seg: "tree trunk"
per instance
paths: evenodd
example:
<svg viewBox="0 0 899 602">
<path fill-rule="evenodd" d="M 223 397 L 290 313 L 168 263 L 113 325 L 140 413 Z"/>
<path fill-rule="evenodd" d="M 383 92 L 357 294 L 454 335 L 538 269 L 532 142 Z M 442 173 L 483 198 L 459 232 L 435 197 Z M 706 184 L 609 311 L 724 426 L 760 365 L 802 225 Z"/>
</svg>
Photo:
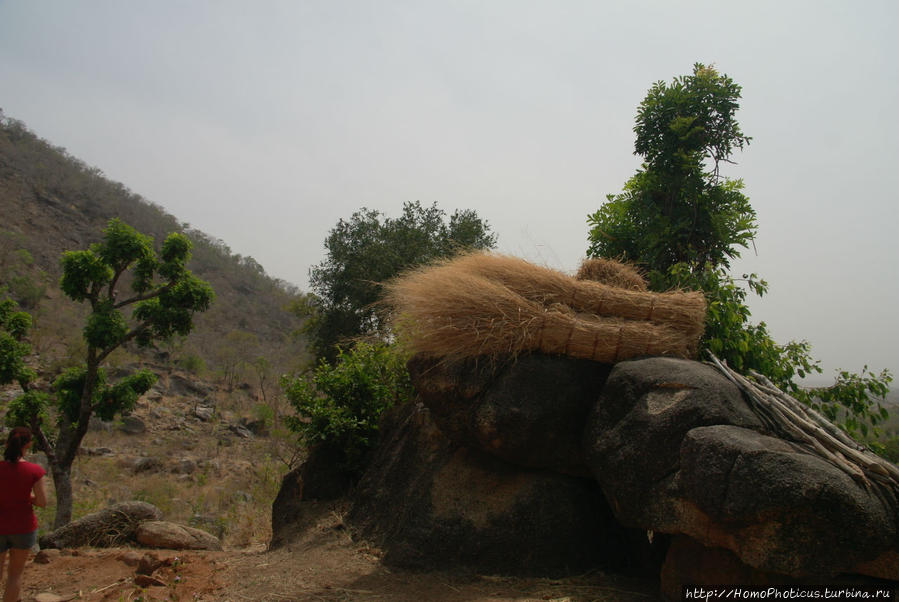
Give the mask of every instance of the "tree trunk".
<svg viewBox="0 0 899 602">
<path fill-rule="evenodd" d="M 52 464 L 51 468 L 56 494 L 56 512 L 53 527 L 55 529 L 59 528 L 71 522 L 72 517 L 73 499 L 73 493 L 71 479 L 71 464 L 66 465 Z"/>
</svg>

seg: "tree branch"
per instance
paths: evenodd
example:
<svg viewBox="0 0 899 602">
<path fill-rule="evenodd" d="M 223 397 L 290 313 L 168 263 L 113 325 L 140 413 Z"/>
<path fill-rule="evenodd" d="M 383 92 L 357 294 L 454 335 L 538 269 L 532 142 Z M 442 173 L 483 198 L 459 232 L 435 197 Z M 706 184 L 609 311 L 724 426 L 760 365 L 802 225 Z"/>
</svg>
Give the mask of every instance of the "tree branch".
<svg viewBox="0 0 899 602">
<path fill-rule="evenodd" d="M 171 289 L 175 283 L 170 282 L 169 283 L 152 292 L 134 296 L 118 303 L 113 306 L 116 309 L 138 302 L 158 297 L 163 292 Z"/>
</svg>

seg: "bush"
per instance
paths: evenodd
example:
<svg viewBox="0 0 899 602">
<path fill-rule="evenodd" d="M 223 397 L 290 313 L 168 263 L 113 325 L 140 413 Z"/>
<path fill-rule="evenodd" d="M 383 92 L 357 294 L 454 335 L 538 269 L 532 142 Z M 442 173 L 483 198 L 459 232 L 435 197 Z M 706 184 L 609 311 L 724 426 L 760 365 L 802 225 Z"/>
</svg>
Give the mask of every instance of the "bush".
<svg viewBox="0 0 899 602">
<path fill-rule="evenodd" d="M 297 416 L 289 416 L 285 418 L 288 428 L 299 435 L 303 443 L 310 446 L 324 446 L 344 459 L 341 470 L 357 475 L 364 467 L 367 454 L 375 442 L 380 416 L 386 408 L 408 401 L 412 391 L 409 375 L 405 366 L 405 357 L 394 347 L 382 344 L 372 344 L 359 342 L 349 351 L 340 350 L 333 365 L 324 359 L 310 376 L 282 380 L 286 396 L 297 412 Z"/>
</svg>

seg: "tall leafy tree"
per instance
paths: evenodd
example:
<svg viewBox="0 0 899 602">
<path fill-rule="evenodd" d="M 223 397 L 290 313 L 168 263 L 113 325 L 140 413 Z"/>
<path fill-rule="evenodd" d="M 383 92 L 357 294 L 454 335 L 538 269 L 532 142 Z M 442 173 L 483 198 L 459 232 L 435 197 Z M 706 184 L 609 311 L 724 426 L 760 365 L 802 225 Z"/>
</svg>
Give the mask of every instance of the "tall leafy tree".
<svg viewBox="0 0 899 602">
<path fill-rule="evenodd" d="M 624 186 L 622 193 L 607 196 L 607 202 L 587 219 L 590 226 L 588 255 L 631 260 L 646 271 L 652 288 L 660 291 L 676 287 L 703 290 L 710 304 L 702 346 L 728 361 L 734 369 L 758 371 L 835 420 L 841 418 L 848 431 L 865 433 L 888 415 L 876 400 L 885 396 L 892 378 L 890 372 L 853 374 L 841 371 L 834 386 L 809 390 L 800 387 L 796 379 L 821 370 L 819 363 L 811 357 L 809 343 L 802 341 L 780 345 L 773 340 L 764 322 L 752 325 L 746 299 L 748 291 L 762 296 L 767 290 L 767 283 L 754 274 L 743 276 L 744 287 L 729 275 L 730 262 L 750 243 L 757 230 L 756 215 L 743 191 L 743 182 L 721 176 L 720 165 L 733 162 L 733 154 L 750 143 L 736 119 L 742 89 L 731 78 L 697 62 L 691 74 L 654 84 L 638 109 L 635 124 L 635 153 L 644 159 L 640 169 Z"/>
<path fill-rule="evenodd" d="M 176 233 L 167 236 L 157 256 L 152 239 L 114 218 L 105 229 L 102 241 L 85 250 L 64 252 L 62 259 L 61 289 L 72 300 L 89 304 L 90 310 L 83 332 L 87 348 L 83 364 L 64 373 L 55 380 L 53 397 L 31 389 L 34 373 L 11 364 L 24 393 L 10 404 L 6 419 L 9 424 L 29 424 L 36 433 L 40 449 L 47 454 L 56 492 L 57 505 L 54 527 L 69 523 L 72 515 L 71 467 L 93 415 L 108 420 L 133 408 L 138 398 L 154 384 L 156 375 L 143 369 L 111 383 L 102 367 L 110 353 L 131 341 L 143 347 L 179 334 L 185 336 L 192 330 L 194 313 L 207 310 L 215 296 L 210 285 L 194 276 L 186 267 L 190 257 L 191 242 L 184 236 Z M 130 280 L 130 293 L 122 291 L 126 280 Z M 48 417 L 51 406 L 55 411 L 55 421 Z"/>
<path fill-rule="evenodd" d="M 455 211 L 447 220 L 446 213 L 434 204 L 426 208 L 417 201 L 404 203 L 402 214 L 397 218 L 384 217 L 379 211 L 363 208 L 353 214 L 349 220 L 341 219 L 325 239 L 326 259 L 309 271 L 313 294 L 302 298 L 293 307 L 294 312 L 308 319 L 306 328 L 318 357 L 332 360 L 336 358 L 338 344 L 363 335 L 383 333 L 384 329 L 374 306 L 381 296 L 381 284 L 407 269 L 469 249 L 485 249 L 494 247 L 496 239 L 488 224 L 470 210 Z"/>
</svg>

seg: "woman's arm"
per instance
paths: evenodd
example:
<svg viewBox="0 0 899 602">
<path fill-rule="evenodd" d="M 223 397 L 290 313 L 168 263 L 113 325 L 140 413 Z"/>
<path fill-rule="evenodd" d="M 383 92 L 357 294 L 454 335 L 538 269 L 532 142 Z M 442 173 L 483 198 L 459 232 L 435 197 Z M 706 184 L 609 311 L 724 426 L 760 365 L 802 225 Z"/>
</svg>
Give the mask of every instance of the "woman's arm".
<svg viewBox="0 0 899 602">
<path fill-rule="evenodd" d="M 43 476 L 33 485 L 32 496 L 32 504 L 39 507 L 45 507 L 47 503 L 46 491 L 45 484 Z"/>
</svg>

